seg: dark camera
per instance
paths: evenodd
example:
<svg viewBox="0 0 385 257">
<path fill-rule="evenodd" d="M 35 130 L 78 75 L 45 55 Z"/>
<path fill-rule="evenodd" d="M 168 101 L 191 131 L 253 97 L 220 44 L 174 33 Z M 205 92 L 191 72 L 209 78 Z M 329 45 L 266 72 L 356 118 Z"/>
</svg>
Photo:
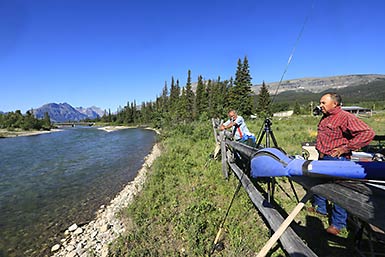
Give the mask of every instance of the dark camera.
<svg viewBox="0 0 385 257">
<path fill-rule="evenodd" d="M 313 110 L 313 114 L 314 116 L 321 115 L 322 114 L 322 110 L 320 106 L 316 106 Z"/>
</svg>

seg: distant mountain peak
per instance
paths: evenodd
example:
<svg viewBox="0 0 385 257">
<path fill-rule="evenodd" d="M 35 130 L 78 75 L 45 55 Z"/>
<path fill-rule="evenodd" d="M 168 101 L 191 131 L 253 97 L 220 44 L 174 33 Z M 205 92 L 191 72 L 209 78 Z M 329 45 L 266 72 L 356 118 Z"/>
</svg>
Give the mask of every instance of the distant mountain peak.
<svg viewBox="0 0 385 257">
<path fill-rule="evenodd" d="M 80 107 L 75 108 L 77 111 L 88 116 L 88 118 L 93 119 L 97 119 L 95 118 L 102 117 L 104 115 L 104 111 L 102 109 L 95 106 L 94 106 L 86 108 Z"/>
<path fill-rule="evenodd" d="M 95 119 L 101 117 L 100 113 L 102 112 L 100 108 L 96 107 L 82 108 L 84 107 L 74 108 L 70 104 L 66 103 L 48 103 L 38 108 L 33 110 L 34 116 L 40 119 L 43 118 L 45 113 L 48 113 L 52 122 L 66 122 L 81 121 L 87 119 Z"/>
</svg>

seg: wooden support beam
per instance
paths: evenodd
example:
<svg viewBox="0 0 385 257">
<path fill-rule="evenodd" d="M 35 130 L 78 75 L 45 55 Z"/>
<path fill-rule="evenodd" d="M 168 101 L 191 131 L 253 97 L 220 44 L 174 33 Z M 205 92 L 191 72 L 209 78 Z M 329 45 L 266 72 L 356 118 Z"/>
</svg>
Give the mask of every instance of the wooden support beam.
<svg viewBox="0 0 385 257">
<path fill-rule="evenodd" d="M 284 221 L 265 245 L 260 251 L 256 257 L 265 257 L 277 241 L 282 235 L 289 226 L 296 216 L 302 209 L 306 203 L 310 198 L 312 195 L 311 193 L 307 193 L 294 209 L 290 214 Z"/>
<path fill-rule="evenodd" d="M 235 150 L 244 157 L 248 159 L 249 160 L 251 160 L 257 152 L 257 151 L 261 149 L 251 147 L 245 144 L 233 141 L 226 138 L 226 140 L 225 140 L 227 145 L 234 150 Z"/>
<path fill-rule="evenodd" d="M 275 231 L 277 231 L 279 227 L 283 222 L 284 220 L 278 211 L 270 206 L 262 195 L 255 187 L 247 175 L 245 175 L 241 169 L 234 163 L 229 163 L 230 167 L 234 172 L 242 184 L 249 196 L 252 201 L 259 211 L 265 218 L 271 228 Z M 297 257 L 301 257 L 305 256 L 309 257 L 313 257 L 317 256 L 302 240 L 289 226 L 283 233 L 279 239 L 283 247 L 287 252 L 290 256 Z"/>
<path fill-rule="evenodd" d="M 216 128 L 217 124 L 216 126 L 216 122 L 214 118 L 212 118 L 212 122 L 213 128 L 214 136 L 216 143 L 220 143 L 218 141 L 218 138 Z"/>
<path fill-rule="evenodd" d="M 227 154 L 226 145 L 224 140 L 223 139 L 220 143 L 221 148 L 222 162 L 222 171 L 225 178 L 226 179 L 228 179 L 228 175 L 229 171 L 227 163 Z"/>
</svg>

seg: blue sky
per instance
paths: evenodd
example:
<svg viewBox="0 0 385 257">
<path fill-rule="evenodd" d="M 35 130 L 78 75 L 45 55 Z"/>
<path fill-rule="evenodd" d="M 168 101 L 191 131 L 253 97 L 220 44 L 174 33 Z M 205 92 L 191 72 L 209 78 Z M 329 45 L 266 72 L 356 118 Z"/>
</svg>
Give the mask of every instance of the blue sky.
<svg viewBox="0 0 385 257">
<path fill-rule="evenodd" d="M 238 58 L 248 57 L 253 84 L 279 81 L 284 71 L 292 49 L 297 47 L 284 79 L 353 74 L 385 74 L 385 0 L 314 0 L 289 0 L 196 0 L 192 1 L 172 0 L 0 0 L 0 111 L 29 110 L 50 102 L 61 103 L 66 102 L 75 107 L 89 107 L 94 105 L 115 112 L 117 108 L 135 100 L 139 103 L 154 100 L 161 92 L 166 80 L 169 86 L 172 75 L 184 87 L 189 68 L 194 82 L 200 74 L 206 79 L 234 77 Z M 307 17 L 303 33 L 296 45 L 296 40 Z"/>
</svg>

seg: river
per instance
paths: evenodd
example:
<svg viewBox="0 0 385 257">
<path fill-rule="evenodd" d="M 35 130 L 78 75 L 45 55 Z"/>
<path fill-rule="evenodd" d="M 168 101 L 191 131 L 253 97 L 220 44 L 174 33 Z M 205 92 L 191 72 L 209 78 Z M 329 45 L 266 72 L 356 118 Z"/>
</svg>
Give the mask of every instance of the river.
<svg viewBox="0 0 385 257">
<path fill-rule="evenodd" d="M 44 256 L 54 243 L 56 238 L 60 235 L 73 223 L 82 224 L 87 223 L 95 217 L 95 213 L 101 205 L 107 205 L 124 186 L 133 179 L 144 162 L 144 157 L 149 154 L 155 142 L 155 131 L 140 129 L 127 129 L 108 132 L 92 127 L 75 127 L 52 133 L 32 136 L 0 139 L 0 257 L 27 256 Z"/>
</svg>

